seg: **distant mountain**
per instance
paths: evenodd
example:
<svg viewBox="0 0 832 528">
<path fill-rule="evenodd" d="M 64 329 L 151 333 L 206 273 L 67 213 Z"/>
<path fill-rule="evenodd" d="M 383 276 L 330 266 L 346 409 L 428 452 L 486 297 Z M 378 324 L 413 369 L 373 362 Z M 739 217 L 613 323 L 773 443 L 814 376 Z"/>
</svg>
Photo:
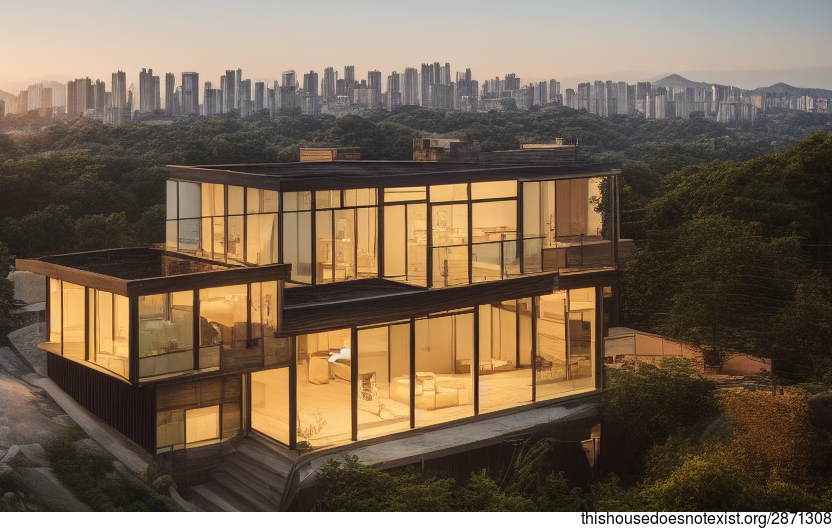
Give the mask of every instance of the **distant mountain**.
<svg viewBox="0 0 832 528">
<path fill-rule="evenodd" d="M 750 91 L 752 94 L 773 93 L 779 93 L 798 96 L 807 95 L 816 98 L 832 98 L 832 90 L 828 90 L 816 88 L 798 88 L 781 82 L 771 86 L 758 88 Z M 661 86 L 671 88 L 710 87 L 713 83 L 699 82 L 692 81 L 676 74 L 672 74 L 651 82 L 655 86 Z"/>
<path fill-rule="evenodd" d="M 672 74 L 652 82 L 652 85 L 673 88 L 683 88 L 704 87 L 709 86 L 709 83 L 691 81 L 677 74 Z"/>
<path fill-rule="evenodd" d="M 832 98 L 832 90 L 828 90 L 816 88 L 798 88 L 781 82 L 768 87 L 761 87 L 751 91 L 755 94 L 770 93 L 778 93 L 788 95 L 793 95 L 800 96 L 807 95 L 816 99 L 819 98 Z"/>
</svg>

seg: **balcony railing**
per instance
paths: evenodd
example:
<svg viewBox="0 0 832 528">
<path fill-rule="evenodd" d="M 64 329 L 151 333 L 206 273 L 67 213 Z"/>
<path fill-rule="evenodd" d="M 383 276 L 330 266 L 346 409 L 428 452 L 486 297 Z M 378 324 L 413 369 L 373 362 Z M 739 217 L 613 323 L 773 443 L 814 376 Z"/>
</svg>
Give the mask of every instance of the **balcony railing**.
<svg viewBox="0 0 832 528">
<path fill-rule="evenodd" d="M 581 235 L 556 237 L 555 246 L 542 249 L 543 271 L 553 271 L 562 270 L 566 271 L 575 270 L 610 268 L 614 266 L 614 258 L 612 241 L 596 236 Z"/>
<path fill-rule="evenodd" d="M 469 274 L 469 244 L 438 246 L 432 247 L 433 284 L 432 288 L 499 280 L 527 273 L 533 273 L 542 271 L 541 251 L 544 237 L 531 237 L 520 241 L 515 239 L 472 243 L 470 247 L 470 278 Z M 521 271 L 521 251 L 523 255 L 523 268 Z"/>
</svg>

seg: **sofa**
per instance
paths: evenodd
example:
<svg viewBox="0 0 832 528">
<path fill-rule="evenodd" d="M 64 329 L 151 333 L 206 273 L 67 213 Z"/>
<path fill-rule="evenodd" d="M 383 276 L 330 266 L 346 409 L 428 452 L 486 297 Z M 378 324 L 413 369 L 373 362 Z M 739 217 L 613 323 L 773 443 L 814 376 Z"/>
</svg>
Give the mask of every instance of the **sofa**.
<svg viewBox="0 0 832 528">
<path fill-rule="evenodd" d="M 431 372 L 416 372 L 414 408 L 422 410 L 433 410 L 468 404 L 470 391 L 465 379 L 452 376 L 437 375 Z M 390 399 L 408 405 L 410 396 L 409 389 L 409 376 L 403 376 L 391 379 L 390 388 Z"/>
</svg>

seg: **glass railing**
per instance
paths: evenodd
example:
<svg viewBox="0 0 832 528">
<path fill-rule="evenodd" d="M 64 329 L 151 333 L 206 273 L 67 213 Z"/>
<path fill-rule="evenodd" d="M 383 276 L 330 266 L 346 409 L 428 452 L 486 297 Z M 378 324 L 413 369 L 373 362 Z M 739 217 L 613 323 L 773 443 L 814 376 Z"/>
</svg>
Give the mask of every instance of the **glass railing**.
<svg viewBox="0 0 832 528">
<path fill-rule="evenodd" d="M 432 247 L 432 266 L 433 276 L 432 287 L 437 288 L 466 284 L 500 280 L 529 273 L 537 273 L 542 271 L 542 257 L 543 237 L 530 237 L 520 241 L 515 239 L 472 243 L 470 247 L 470 278 L 469 274 L 469 245 L 465 244 L 458 245 L 436 246 Z M 524 256 L 521 270 L 521 252 Z"/>
<path fill-rule="evenodd" d="M 523 238 L 523 252 L 524 256 L 523 263 L 523 268 L 522 272 L 525 274 L 532 273 L 538 273 L 542 271 L 542 253 L 544 238 L 545 237 L 540 236 L 536 237 Z"/>
<path fill-rule="evenodd" d="M 574 270 L 608 268 L 614 266 L 614 259 L 612 242 L 599 236 L 580 235 L 561 236 L 555 237 L 555 246 L 544 248 L 545 269 L 550 270 Z"/>
<path fill-rule="evenodd" d="M 439 246 L 432 248 L 433 286 L 438 288 L 469 283 L 468 276 L 468 244 L 463 245 Z"/>
</svg>

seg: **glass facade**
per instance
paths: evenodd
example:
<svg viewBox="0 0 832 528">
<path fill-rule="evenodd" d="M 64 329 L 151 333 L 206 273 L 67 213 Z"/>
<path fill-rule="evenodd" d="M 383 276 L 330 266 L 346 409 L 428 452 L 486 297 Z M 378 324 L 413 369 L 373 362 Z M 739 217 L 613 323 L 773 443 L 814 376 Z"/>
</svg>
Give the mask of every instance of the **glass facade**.
<svg viewBox="0 0 832 528">
<path fill-rule="evenodd" d="M 535 358 L 536 384 L 536 400 L 543 400 L 563 396 L 564 394 L 595 387 L 596 356 L 595 351 L 595 335 L 597 320 L 595 301 L 595 287 L 557 292 L 539 298 L 537 326 L 537 353 Z"/>
<path fill-rule="evenodd" d="M 297 367 L 297 433 L 299 441 L 307 441 L 318 446 L 346 441 L 351 438 L 351 364 L 352 342 L 350 329 L 345 329 L 304 335 L 297 338 L 297 351 L 299 363 Z"/>
<path fill-rule="evenodd" d="M 436 424 L 474 415 L 473 382 L 474 371 L 471 367 L 474 344 L 474 312 L 446 315 L 415 320 L 415 378 L 413 382 L 415 386 L 413 406 L 415 414 L 415 423 L 417 427 Z"/>
<path fill-rule="evenodd" d="M 137 297 L 137 331 L 138 378 L 147 379 L 190 371 L 220 368 L 223 356 L 227 359 L 225 368 L 234 368 L 241 357 L 248 366 L 284 366 L 289 364 L 291 355 L 290 338 L 276 337 L 280 324 L 280 291 L 277 281 L 198 289 L 199 309 L 195 314 L 194 305 L 195 291 L 189 290 Z M 130 302 L 127 297 L 50 278 L 49 283 L 48 350 L 73 361 L 93 363 L 123 378 L 130 379 L 130 339 L 131 331 Z M 195 337 L 198 343 L 196 357 L 194 344 Z"/>
<path fill-rule="evenodd" d="M 524 182 L 523 187 L 523 201 L 524 237 L 527 243 L 532 239 L 541 247 L 546 269 L 611 267 L 613 263 L 612 243 L 611 210 L 607 191 L 609 179 L 605 177 L 595 178 L 581 178 L 533 182 Z"/>
<path fill-rule="evenodd" d="M 519 182 L 512 180 L 411 187 L 282 192 L 282 211 L 277 210 L 281 197 L 277 191 L 220 184 L 168 181 L 168 203 L 167 248 L 223 262 L 261 265 L 279 262 L 292 263 L 292 280 L 309 285 L 380 276 L 379 245 L 383 240 L 383 278 L 434 288 L 498 280 L 517 275 L 566 268 L 595 268 L 612 266 L 610 206 L 607 196 L 608 177 Z M 379 191 L 383 197 L 383 213 L 379 213 Z M 518 208 L 518 196 L 522 201 L 522 212 Z"/>
<path fill-rule="evenodd" d="M 90 319 L 93 330 L 90 346 L 90 361 L 125 378 L 129 377 L 129 304 L 127 298 L 107 292 L 90 289 Z"/>
<path fill-rule="evenodd" d="M 124 378 L 129 377 L 129 340 L 130 334 L 129 303 L 126 297 L 51 278 L 49 278 L 49 304 L 48 327 L 49 350 L 68 359 L 81 363 L 87 362 L 92 363 Z"/>
<path fill-rule="evenodd" d="M 358 374 L 357 383 L 354 384 L 355 396 L 358 405 L 357 416 L 357 436 L 359 440 L 380 436 L 409 429 L 410 423 L 410 324 L 394 324 L 357 330 L 358 342 L 356 358 Z"/>
<path fill-rule="evenodd" d="M 521 405 L 532 401 L 531 334 L 531 299 L 519 299 L 479 306 L 479 409 L 481 413 L 494 411 Z"/>
<path fill-rule="evenodd" d="M 193 291 L 182 291 L 138 297 L 139 314 L 139 377 L 150 377 L 182 371 L 193 370 Z"/>
<path fill-rule="evenodd" d="M 367 439 L 509 409 L 551 399 L 596 390 L 596 333 L 600 315 L 596 309 L 597 288 L 580 288 L 535 297 L 512 299 L 452 312 L 438 313 L 413 320 L 302 335 L 295 338 L 297 415 L 291 416 L 290 368 L 280 367 L 252 374 L 252 428 L 291 446 L 289 423 L 296 421 L 298 442 L 307 442 L 315 448 L 357 440 Z"/>
</svg>

